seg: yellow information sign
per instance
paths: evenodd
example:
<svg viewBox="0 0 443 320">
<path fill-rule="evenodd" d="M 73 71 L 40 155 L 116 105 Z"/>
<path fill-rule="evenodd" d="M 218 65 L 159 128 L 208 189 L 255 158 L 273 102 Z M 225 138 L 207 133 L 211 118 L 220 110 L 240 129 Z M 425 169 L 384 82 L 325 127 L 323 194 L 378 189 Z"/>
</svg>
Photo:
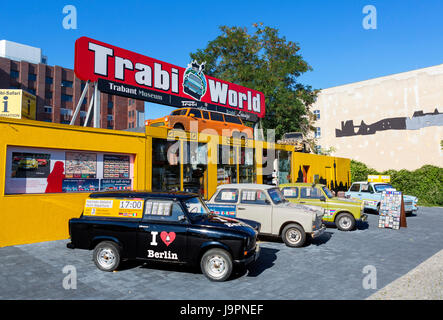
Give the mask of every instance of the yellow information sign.
<svg viewBox="0 0 443 320">
<path fill-rule="evenodd" d="M 143 209 L 144 199 L 120 199 L 98 198 L 92 199 L 87 199 L 85 205 L 83 215 L 85 216 L 108 217 L 131 218 L 142 218 L 143 214 Z"/>
<path fill-rule="evenodd" d="M 388 175 L 368 175 L 368 182 L 390 182 L 390 176 Z"/>
<path fill-rule="evenodd" d="M 36 120 L 36 97 L 33 95 L 23 90 L 19 89 L 0 89 L 0 117 L 3 117 L 19 119 L 24 118 Z"/>
</svg>

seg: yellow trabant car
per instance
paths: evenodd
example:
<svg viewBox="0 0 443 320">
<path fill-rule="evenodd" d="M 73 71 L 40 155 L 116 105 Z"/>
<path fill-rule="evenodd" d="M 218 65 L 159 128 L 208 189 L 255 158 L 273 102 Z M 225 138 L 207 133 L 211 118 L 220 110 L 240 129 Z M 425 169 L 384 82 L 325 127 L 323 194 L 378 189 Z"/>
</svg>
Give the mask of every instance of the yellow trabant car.
<svg viewBox="0 0 443 320">
<path fill-rule="evenodd" d="M 291 183 L 289 184 L 282 184 L 278 186 L 281 189 L 284 196 L 288 201 L 305 205 L 310 205 L 319 206 L 325 209 L 325 213 L 323 217 L 324 222 L 334 223 L 340 231 L 349 231 L 355 229 L 356 221 L 367 221 L 367 215 L 363 213 L 364 209 L 364 203 L 360 201 L 334 197 L 331 191 L 326 186 L 321 184 L 301 183 Z"/>
</svg>

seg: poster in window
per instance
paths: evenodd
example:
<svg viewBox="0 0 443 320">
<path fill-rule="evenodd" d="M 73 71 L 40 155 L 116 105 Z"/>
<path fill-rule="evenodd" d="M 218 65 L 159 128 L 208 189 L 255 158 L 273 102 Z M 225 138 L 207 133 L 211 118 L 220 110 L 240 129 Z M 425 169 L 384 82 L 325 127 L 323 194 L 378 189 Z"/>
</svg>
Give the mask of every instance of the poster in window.
<svg viewBox="0 0 443 320">
<path fill-rule="evenodd" d="M 100 189 L 101 191 L 122 190 L 131 190 L 132 188 L 132 180 L 130 179 L 101 179 L 101 184 Z"/>
<path fill-rule="evenodd" d="M 92 192 L 99 191 L 99 179 L 64 179 L 63 182 L 62 187 L 62 191 L 65 192 Z"/>
<path fill-rule="evenodd" d="M 50 172 L 50 154 L 42 153 L 12 152 L 11 178 L 47 178 Z"/>
<path fill-rule="evenodd" d="M 65 178 L 95 179 L 97 174 L 97 156 L 95 153 L 75 152 L 66 152 L 65 171 Z"/>
<path fill-rule="evenodd" d="M 111 178 L 118 179 L 130 179 L 130 157 L 126 155 L 106 155 L 105 153 L 103 160 L 103 178 L 107 179 Z"/>
</svg>

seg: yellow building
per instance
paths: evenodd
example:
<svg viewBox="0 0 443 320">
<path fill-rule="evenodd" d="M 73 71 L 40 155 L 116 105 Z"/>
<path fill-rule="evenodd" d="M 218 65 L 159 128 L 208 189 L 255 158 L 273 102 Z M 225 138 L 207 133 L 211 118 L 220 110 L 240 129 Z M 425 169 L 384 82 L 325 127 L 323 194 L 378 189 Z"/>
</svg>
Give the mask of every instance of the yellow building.
<svg viewBox="0 0 443 320">
<path fill-rule="evenodd" d="M 250 140 L 243 144 L 238 140 L 212 135 L 179 132 L 156 127 L 146 127 L 146 132 L 141 133 L 82 127 L 26 120 L 0 118 L 0 159 L 3 164 L 0 169 L 0 247 L 5 246 L 68 238 L 68 219 L 81 215 L 85 199 L 90 192 L 101 190 L 180 190 L 200 193 L 207 199 L 211 197 L 220 183 L 269 183 L 276 178 L 280 183 L 301 181 L 326 183 L 334 190 L 344 190 L 349 186 L 350 172 L 350 159 L 292 152 L 293 146 Z"/>
</svg>

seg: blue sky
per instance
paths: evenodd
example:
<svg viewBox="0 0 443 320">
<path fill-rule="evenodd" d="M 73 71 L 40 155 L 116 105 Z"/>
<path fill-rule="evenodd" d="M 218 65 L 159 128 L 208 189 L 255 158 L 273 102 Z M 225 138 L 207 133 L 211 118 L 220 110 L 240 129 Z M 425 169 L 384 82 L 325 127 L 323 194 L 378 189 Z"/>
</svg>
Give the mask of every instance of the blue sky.
<svg viewBox="0 0 443 320">
<path fill-rule="evenodd" d="M 277 28 L 286 39 L 299 43 L 302 55 L 314 70 L 300 77 L 300 82 L 320 89 L 435 65 L 443 63 L 443 1 L 409 0 L 354 0 L 332 1 L 321 0 L 265 1 L 230 1 L 147 1 L 3 1 L 0 13 L 0 38 L 39 47 L 48 58 L 48 64 L 72 68 L 74 63 L 74 41 L 81 36 L 86 36 L 180 66 L 185 67 L 189 61 L 189 53 L 204 47 L 219 34 L 219 25 L 252 27 L 252 23 L 259 22 Z M 62 26 L 64 15 L 61 9 L 69 3 L 77 8 L 77 30 L 65 30 Z M 377 30 L 365 30 L 361 24 L 366 15 L 361 11 L 365 5 L 373 5 L 377 10 Z M 171 111 L 170 107 L 147 104 L 147 118 L 155 118 Z"/>
</svg>

